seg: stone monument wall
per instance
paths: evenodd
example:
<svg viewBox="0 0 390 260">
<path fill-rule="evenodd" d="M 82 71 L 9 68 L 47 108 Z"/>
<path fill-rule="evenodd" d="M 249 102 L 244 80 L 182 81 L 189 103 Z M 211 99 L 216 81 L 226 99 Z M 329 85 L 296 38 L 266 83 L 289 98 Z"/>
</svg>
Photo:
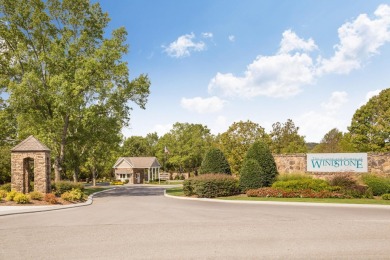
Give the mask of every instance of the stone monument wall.
<svg viewBox="0 0 390 260">
<path fill-rule="evenodd" d="M 306 158 L 306 154 L 289 154 L 281 155 L 273 154 L 277 167 L 279 173 L 307 173 Z M 387 174 L 390 175 L 390 153 L 367 153 L 368 165 L 368 172 L 373 173 Z M 332 174 L 331 172 L 326 174 Z"/>
</svg>

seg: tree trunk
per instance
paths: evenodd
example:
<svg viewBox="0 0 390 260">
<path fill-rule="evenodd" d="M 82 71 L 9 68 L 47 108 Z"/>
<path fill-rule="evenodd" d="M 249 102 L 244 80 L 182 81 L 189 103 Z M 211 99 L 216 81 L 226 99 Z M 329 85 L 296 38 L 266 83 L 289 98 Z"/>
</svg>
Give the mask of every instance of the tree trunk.
<svg viewBox="0 0 390 260">
<path fill-rule="evenodd" d="M 79 180 L 78 181 L 79 172 L 79 168 L 77 167 L 75 167 L 73 174 L 73 180 L 74 182 L 78 182 Z"/>
<path fill-rule="evenodd" d="M 60 149 L 59 155 L 56 157 L 55 162 L 55 180 L 56 182 L 61 180 L 62 168 L 65 156 L 65 152 L 66 140 L 68 130 L 69 122 L 69 115 L 66 115 L 64 119 L 64 124 L 62 136 L 61 138 Z"/>
<path fill-rule="evenodd" d="M 96 170 L 94 169 L 92 169 L 92 186 L 95 187 L 96 185 L 96 177 L 97 173 L 96 175 Z"/>
<path fill-rule="evenodd" d="M 62 172 L 61 166 L 59 160 L 60 162 L 60 158 L 57 155 L 54 162 L 54 164 L 55 178 L 55 182 L 57 182 L 61 180 L 60 175 L 61 177 L 61 170 Z"/>
</svg>

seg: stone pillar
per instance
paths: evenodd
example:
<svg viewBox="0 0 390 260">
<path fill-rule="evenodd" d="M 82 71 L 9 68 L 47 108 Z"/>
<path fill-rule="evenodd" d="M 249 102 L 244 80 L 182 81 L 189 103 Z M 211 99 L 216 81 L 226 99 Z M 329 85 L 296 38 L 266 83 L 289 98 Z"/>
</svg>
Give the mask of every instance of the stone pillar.
<svg viewBox="0 0 390 260">
<path fill-rule="evenodd" d="M 34 160 L 34 190 L 43 193 L 50 193 L 50 153 L 46 151 L 40 151 L 38 152 L 13 152 L 11 155 L 11 189 L 20 192 L 26 193 L 30 192 L 29 187 L 28 165 L 29 161 L 28 159 L 30 158 Z"/>
</svg>

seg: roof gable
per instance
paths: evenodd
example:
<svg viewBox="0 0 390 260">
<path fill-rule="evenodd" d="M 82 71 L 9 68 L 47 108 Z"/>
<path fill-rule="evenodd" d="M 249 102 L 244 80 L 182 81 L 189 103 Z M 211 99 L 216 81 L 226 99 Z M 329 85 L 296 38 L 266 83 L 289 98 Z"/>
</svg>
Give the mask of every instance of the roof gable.
<svg viewBox="0 0 390 260">
<path fill-rule="evenodd" d="M 50 149 L 46 146 L 37 140 L 34 136 L 30 135 L 30 136 L 17 145 L 13 148 L 10 150 L 13 152 L 24 152 L 31 151 L 29 152 L 38 151 L 50 151 Z"/>
<path fill-rule="evenodd" d="M 125 164 L 126 163 L 132 168 L 146 168 L 161 167 L 156 157 L 120 157 L 114 165 L 113 168 L 124 168 L 122 167 L 118 167 Z"/>
<path fill-rule="evenodd" d="M 121 160 L 113 166 L 115 167 L 113 168 L 133 168 L 133 165 L 127 160 L 123 158 L 121 159 L 123 160 Z"/>
</svg>

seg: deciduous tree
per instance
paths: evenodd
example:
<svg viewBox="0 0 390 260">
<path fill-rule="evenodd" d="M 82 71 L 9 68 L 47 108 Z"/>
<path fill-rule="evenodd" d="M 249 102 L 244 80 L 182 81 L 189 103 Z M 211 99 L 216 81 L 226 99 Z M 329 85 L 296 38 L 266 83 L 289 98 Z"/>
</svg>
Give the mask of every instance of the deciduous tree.
<svg viewBox="0 0 390 260">
<path fill-rule="evenodd" d="M 270 134 L 272 141 L 270 147 L 271 151 L 276 154 L 299 153 L 303 153 L 307 152 L 307 148 L 305 142 L 304 136 L 299 135 L 298 130 L 299 132 L 299 127 L 296 127 L 294 123 L 290 118 L 286 122 L 282 124 L 279 122 L 273 124 L 272 127 L 273 128 Z"/>
<path fill-rule="evenodd" d="M 270 141 L 269 136 L 265 133 L 264 129 L 259 124 L 249 121 L 240 121 L 232 124 L 227 131 L 219 135 L 216 140 L 216 144 L 221 150 L 225 155 L 231 167 L 232 173 L 239 174 L 240 168 L 246 153 L 249 148 L 255 141 L 260 140 L 264 140 L 267 144 Z"/>
<path fill-rule="evenodd" d="M 111 37 L 106 38 L 106 30 L 109 20 L 108 14 L 103 12 L 98 3 L 90 4 L 89 0 L 38 0 L 34 1 L 24 0 L 0 0 L 0 49 L 2 53 L 0 60 L 0 85 L 5 86 L 9 96 L 9 102 L 17 118 L 18 135 L 21 140 L 32 133 L 51 148 L 54 160 L 55 177 L 58 181 L 66 165 L 65 155 L 71 147 L 71 142 L 79 142 L 78 138 L 71 138 L 70 135 L 78 136 L 77 132 L 71 132 L 71 127 L 75 131 L 79 131 L 81 122 L 88 124 L 85 120 L 93 120 L 93 117 L 87 116 L 93 106 L 94 114 L 109 118 L 108 122 L 114 122 L 122 127 L 128 124 L 131 109 L 130 101 L 144 108 L 147 99 L 150 83 L 147 75 L 141 75 L 130 82 L 127 63 L 122 60 L 123 55 L 127 53 L 126 31 L 123 27 L 112 31 Z M 106 129 L 119 129 L 106 124 Z M 88 141 L 88 136 L 82 136 L 86 141 Z"/>
<path fill-rule="evenodd" d="M 158 142 L 156 155 L 160 162 L 165 162 L 165 164 L 169 169 L 173 169 L 179 171 L 195 171 L 200 166 L 204 155 L 210 146 L 211 138 L 210 130 L 205 126 L 200 124 L 180 123 L 175 123 L 169 133 L 166 134 L 160 138 Z M 166 153 L 165 148 L 169 151 L 169 154 Z"/>
<path fill-rule="evenodd" d="M 390 89 L 383 90 L 377 95 L 373 97 L 364 105 L 357 110 L 353 116 L 351 124 L 348 128 L 351 136 L 351 141 L 353 144 L 355 149 L 364 152 L 374 151 L 377 152 L 390 152 Z"/>
</svg>

